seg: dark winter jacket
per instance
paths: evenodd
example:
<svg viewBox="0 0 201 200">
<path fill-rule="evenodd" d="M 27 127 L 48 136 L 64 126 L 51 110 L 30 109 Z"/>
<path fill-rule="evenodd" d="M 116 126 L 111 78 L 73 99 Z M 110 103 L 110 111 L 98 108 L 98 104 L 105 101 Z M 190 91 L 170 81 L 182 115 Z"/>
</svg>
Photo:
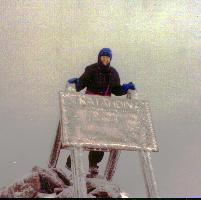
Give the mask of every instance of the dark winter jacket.
<svg viewBox="0 0 201 200">
<path fill-rule="evenodd" d="M 76 89 L 78 92 L 86 87 L 87 87 L 86 94 L 94 94 L 104 96 L 111 96 L 111 94 L 113 94 L 119 96 L 127 94 L 121 88 L 119 75 L 115 68 L 109 65 L 110 66 L 104 66 L 100 64 L 97 62 L 85 68 L 85 72 L 79 77 L 79 81 L 76 85 Z"/>
</svg>

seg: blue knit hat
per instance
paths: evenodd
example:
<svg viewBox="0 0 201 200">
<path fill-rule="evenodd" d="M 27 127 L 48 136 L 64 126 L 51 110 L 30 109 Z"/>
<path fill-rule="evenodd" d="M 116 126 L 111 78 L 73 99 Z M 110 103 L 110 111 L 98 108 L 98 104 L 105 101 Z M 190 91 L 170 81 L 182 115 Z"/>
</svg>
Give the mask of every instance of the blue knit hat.
<svg viewBox="0 0 201 200">
<path fill-rule="evenodd" d="M 104 48 L 102 49 L 101 49 L 98 55 L 98 59 L 99 61 L 101 56 L 106 56 L 110 57 L 110 60 L 112 60 L 112 52 L 110 48 Z"/>
</svg>

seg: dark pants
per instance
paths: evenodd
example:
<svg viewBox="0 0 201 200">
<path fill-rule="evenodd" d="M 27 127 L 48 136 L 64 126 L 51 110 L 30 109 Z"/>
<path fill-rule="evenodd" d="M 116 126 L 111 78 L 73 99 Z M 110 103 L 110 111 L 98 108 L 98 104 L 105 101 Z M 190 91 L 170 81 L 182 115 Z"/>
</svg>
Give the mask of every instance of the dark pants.
<svg viewBox="0 0 201 200">
<path fill-rule="evenodd" d="M 104 152 L 100 151 L 90 151 L 88 155 L 89 163 L 89 167 L 96 167 L 97 165 L 97 163 L 101 162 L 102 158 L 103 160 Z M 71 168 L 71 161 L 70 154 L 67 159 L 66 165 L 70 168 Z"/>
</svg>

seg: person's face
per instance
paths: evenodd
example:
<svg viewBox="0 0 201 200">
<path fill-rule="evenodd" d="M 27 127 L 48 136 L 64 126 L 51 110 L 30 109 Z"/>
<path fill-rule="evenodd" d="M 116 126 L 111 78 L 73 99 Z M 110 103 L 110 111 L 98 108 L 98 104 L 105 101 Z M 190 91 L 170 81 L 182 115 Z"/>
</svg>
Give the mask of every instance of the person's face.
<svg viewBox="0 0 201 200">
<path fill-rule="evenodd" d="M 106 56 L 101 56 L 101 58 L 100 58 L 102 63 L 105 65 L 109 64 L 110 62 L 110 57 Z"/>
</svg>

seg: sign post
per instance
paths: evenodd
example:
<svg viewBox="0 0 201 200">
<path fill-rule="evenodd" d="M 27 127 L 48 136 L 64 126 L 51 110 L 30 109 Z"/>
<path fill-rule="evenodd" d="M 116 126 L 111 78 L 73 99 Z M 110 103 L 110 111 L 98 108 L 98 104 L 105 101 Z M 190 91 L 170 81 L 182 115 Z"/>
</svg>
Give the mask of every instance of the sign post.
<svg viewBox="0 0 201 200">
<path fill-rule="evenodd" d="M 122 150 L 137 151 L 139 152 L 140 161 L 143 172 L 147 194 L 148 197 L 158 197 L 157 187 L 151 162 L 150 152 L 158 152 L 158 147 L 155 134 L 152 123 L 150 110 L 148 102 L 142 99 L 133 98 L 131 93 L 128 93 L 127 98 L 117 97 L 108 97 L 102 96 L 81 94 L 70 88 L 68 90 L 60 93 L 60 103 L 61 117 L 54 145 L 50 159 L 49 166 L 56 166 L 60 150 L 61 149 L 71 149 L 72 166 L 73 170 L 74 193 L 75 197 L 86 197 L 86 189 L 85 174 L 83 170 L 82 153 L 84 150 L 103 151 L 109 151 L 110 153 L 104 176 L 108 181 L 111 181 L 116 169 L 118 159 Z"/>
</svg>

